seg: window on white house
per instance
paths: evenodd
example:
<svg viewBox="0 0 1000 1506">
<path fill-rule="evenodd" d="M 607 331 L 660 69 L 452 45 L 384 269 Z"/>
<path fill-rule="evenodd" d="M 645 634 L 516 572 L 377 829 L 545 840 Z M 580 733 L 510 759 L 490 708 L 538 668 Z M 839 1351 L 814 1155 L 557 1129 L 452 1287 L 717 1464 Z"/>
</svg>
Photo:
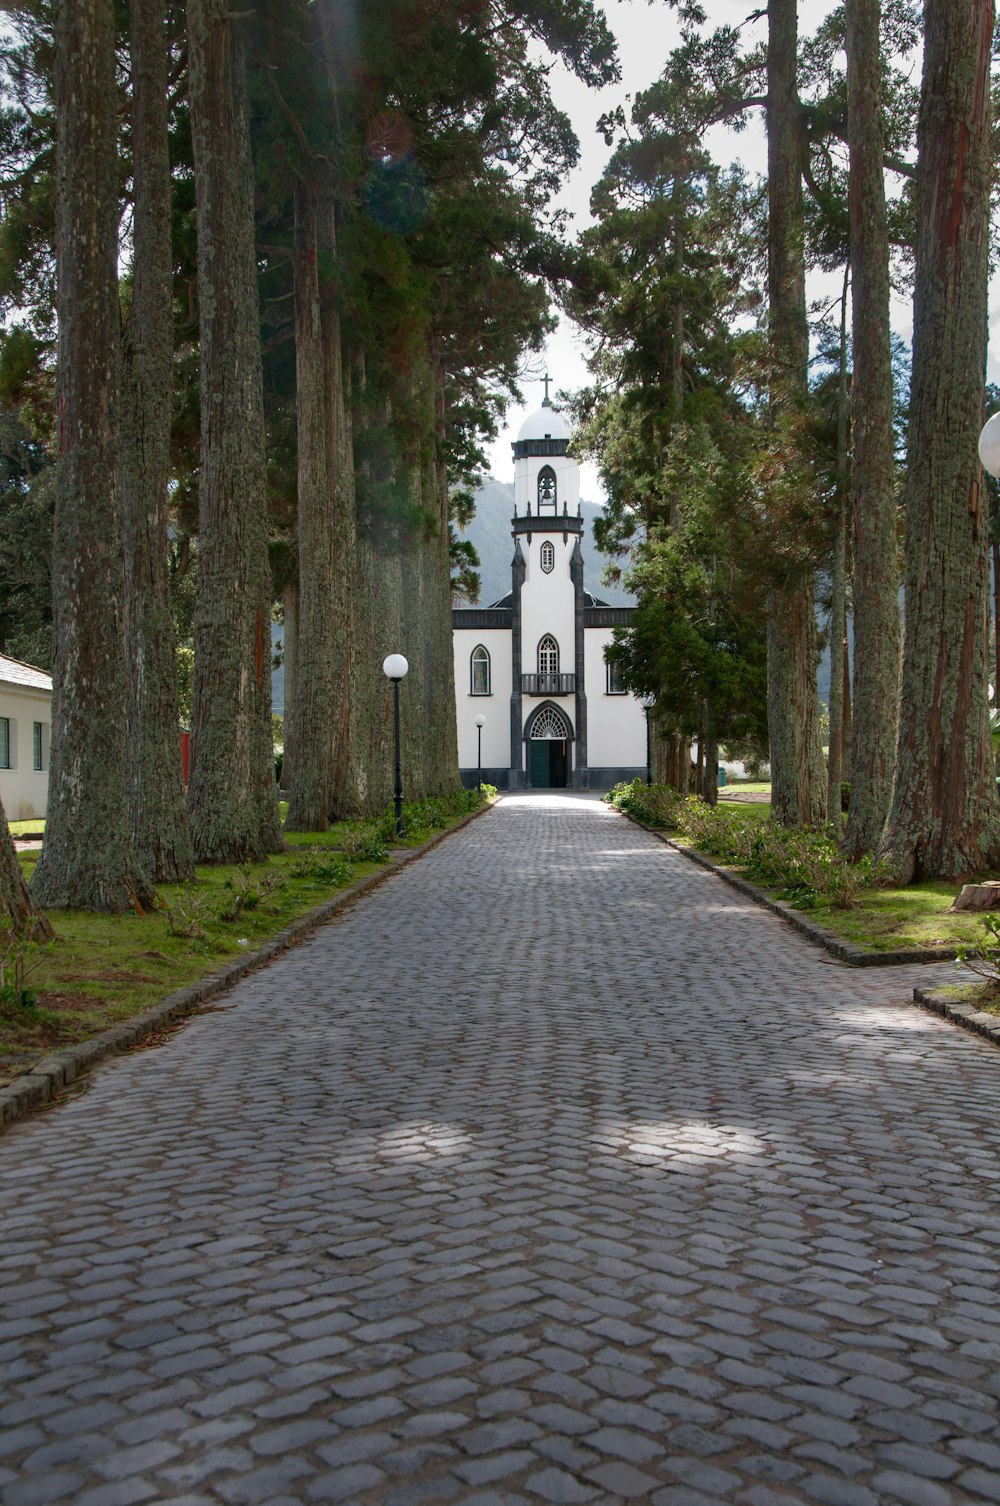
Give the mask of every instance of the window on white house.
<svg viewBox="0 0 1000 1506">
<path fill-rule="evenodd" d="M 36 772 L 44 770 L 44 730 L 42 722 L 33 722 L 33 767 Z"/>
<path fill-rule="evenodd" d="M 10 758 L 11 750 L 10 719 L 0 717 L 0 768 L 9 769 L 11 765 Z"/>
<path fill-rule="evenodd" d="M 622 678 L 621 666 L 616 662 L 607 662 L 606 667 L 606 694 L 611 695 L 622 695 L 626 693 Z"/>
<path fill-rule="evenodd" d="M 538 512 L 555 512 L 557 503 L 557 486 L 555 472 L 551 466 L 545 466 L 538 472 L 537 493 Z"/>
<path fill-rule="evenodd" d="M 545 573 L 551 573 L 554 568 L 555 560 L 555 554 L 554 547 L 551 541 L 544 541 L 541 547 L 540 554 L 540 562 L 541 570 Z"/>
<path fill-rule="evenodd" d="M 545 635 L 540 641 L 538 647 L 538 674 L 543 675 L 559 675 L 559 648 L 555 639 L 550 635 Z"/>
<path fill-rule="evenodd" d="M 491 673 L 490 656 L 485 646 L 479 645 L 473 651 L 471 657 L 471 694 L 487 696 L 491 695 Z"/>
</svg>

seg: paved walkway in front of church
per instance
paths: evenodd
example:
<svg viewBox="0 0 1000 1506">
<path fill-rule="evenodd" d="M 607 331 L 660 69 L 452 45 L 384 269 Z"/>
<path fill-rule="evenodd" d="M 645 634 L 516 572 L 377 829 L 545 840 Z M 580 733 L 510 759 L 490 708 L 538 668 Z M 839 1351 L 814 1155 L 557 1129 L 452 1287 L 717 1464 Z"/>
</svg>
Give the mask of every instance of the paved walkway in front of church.
<svg viewBox="0 0 1000 1506">
<path fill-rule="evenodd" d="M 100 1067 L 88 1092 L 0 1139 L 0 1500 L 7 1506 L 352 1502 L 362 1506 L 491 1506 L 650 1500 L 656 1506 L 878 1506 L 1000 1501 L 1000 1051 L 907 1004 L 919 968 L 851 971 L 599 802 L 571 794 L 510 797 L 230 994 L 164 1045 Z"/>
</svg>

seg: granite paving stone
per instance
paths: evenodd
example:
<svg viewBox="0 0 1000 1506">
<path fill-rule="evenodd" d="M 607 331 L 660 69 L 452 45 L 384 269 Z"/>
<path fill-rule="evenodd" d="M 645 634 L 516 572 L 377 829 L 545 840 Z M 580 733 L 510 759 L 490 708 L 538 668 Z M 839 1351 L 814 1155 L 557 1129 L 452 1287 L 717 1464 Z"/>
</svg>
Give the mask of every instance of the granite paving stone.
<svg viewBox="0 0 1000 1506">
<path fill-rule="evenodd" d="M 158 1047 L 102 1063 L 79 1093 L 0 1138 L 0 1498 L 5 1506 L 141 1506 L 147 1501 L 179 1506 L 525 1506 L 646 1501 L 658 1506 L 957 1506 L 1000 1498 L 1000 1051 L 912 1006 L 912 987 L 951 980 L 951 967 L 850 969 L 585 791 L 514 793 L 229 992 Z"/>
</svg>

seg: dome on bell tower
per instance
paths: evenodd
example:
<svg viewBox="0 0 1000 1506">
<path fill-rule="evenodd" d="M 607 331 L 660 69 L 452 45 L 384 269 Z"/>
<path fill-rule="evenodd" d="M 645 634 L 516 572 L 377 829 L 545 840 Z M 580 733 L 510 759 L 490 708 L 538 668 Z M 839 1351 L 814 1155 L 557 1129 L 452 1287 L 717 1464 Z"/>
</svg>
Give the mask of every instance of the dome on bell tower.
<svg viewBox="0 0 1000 1506">
<path fill-rule="evenodd" d="M 579 504 L 579 465 L 567 453 L 572 431 L 568 418 L 552 406 L 548 396 L 550 377 L 545 377 L 545 397 L 541 405 L 525 419 L 512 446 L 515 469 L 515 514 L 525 518 L 551 518 L 555 515 L 577 514 Z"/>
<path fill-rule="evenodd" d="M 517 442 L 544 440 L 568 441 L 571 435 L 571 428 L 563 414 L 546 401 L 543 405 L 525 419 L 518 432 Z"/>
</svg>

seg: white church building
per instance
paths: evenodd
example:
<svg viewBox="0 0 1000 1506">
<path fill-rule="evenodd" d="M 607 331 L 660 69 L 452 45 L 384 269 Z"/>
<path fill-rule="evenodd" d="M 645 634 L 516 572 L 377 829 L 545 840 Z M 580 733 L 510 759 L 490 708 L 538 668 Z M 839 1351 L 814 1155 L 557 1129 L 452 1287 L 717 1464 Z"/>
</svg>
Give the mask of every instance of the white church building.
<svg viewBox="0 0 1000 1506">
<path fill-rule="evenodd" d="M 602 789 L 646 773 L 646 729 L 644 708 L 624 690 L 603 655 L 616 626 L 628 626 L 633 608 L 611 606 L 584 589 L 579 466 L 567 453 L 570 425 L 550 402 L 547 392 L 542 407 L 525 420 L 513 445 L 515 473 L 511 591 L 491 606 L 452 609 L 459 761 L 464 784 L 476 783 L 481 738 L 481 778 L 501 789 L 548 788 Z"/>
</svg>

